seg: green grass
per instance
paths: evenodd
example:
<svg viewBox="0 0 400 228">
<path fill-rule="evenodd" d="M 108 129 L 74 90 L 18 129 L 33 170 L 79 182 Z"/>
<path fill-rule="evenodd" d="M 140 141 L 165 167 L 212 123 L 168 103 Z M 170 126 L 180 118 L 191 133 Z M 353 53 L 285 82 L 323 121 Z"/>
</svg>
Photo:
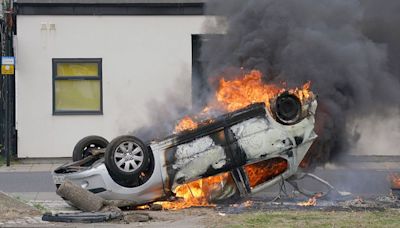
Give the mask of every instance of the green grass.
<svg viewBox="0 0 400 228">
<path fill-rule="evenodd" d="M 19 196 L 14 196 L 15 199 L 23 203 L 28 203 L 28 201 L 24 199 Z"/>
<path fill-rule="evenodd" d="M 329 212 L 307 211 L 279 211 L 263 212 L 247 213 L 236 215 L 230 215 L 222 218 L 223 221 L 219 220 L 218 224 L 214 224 L 215 226 L 228 227 L 271 227 L 275 228 L 280 227 L 333 227 L 394 227 L 400 227 L 400 210 L 391 209 L 383 212 L 372 212 L 368 211 L 362 212 Z"/>
<path fill-rule="evenodd" d="M 4 154 L 0 154 L 0 167 L 6 164 L 6 158 Z M 20 163 L 16 157 L 15 158 L 12 154 L 10 158 L 10 163 L 13 164 L 20 164 Z M 2 146 L 0 143 L 0 148 L 1 150 Z"/>
<path fill-rule="evenodd" d="M 19 196 L 14 196 L 15 199 L 23 203 L 28 204 L 32 205 L 32 206 L 38 210 L 43 213 L 49 212 L 48 208 L 47 208 L 43 205 L 39 203 L 32 203 L 30 204 L 29 201 L 24 199 Z"/>
</svg>

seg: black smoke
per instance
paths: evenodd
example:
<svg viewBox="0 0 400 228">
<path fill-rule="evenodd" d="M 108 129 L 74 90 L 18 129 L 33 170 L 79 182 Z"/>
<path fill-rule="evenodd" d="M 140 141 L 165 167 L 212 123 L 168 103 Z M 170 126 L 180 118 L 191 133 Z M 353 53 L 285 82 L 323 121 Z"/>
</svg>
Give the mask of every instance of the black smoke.
<svg viewBox="0 0 400 228">
<path fill-rule="evenodd" d="M 371 0 L 232 0 L 220 1 L 209 1 L 206 5 L 207 12 L 221 17 L 221 26 L 226 31 L 223 36 L 209 41 L 203 45 L 201 56 L 207 80 L 232 67 L 261 70 L 265 76 L 264 80 L 268 82 L 277 82 L 286 81 L 289 86 L 298 86 L 308 81 L 312 81 L 312 89 L 319 97 L 316 128 L 319 138 L 311 150 L 311 157 L 318 162 L 325 162 L 337 158 L 339 154 L 345 153 L 356 138 L 346 128 L 349 116 L 362 116 L 373 112 L 382 113 L 400 104 L 400 1 L 396 0 L 375 1 Z"/>
</svg>

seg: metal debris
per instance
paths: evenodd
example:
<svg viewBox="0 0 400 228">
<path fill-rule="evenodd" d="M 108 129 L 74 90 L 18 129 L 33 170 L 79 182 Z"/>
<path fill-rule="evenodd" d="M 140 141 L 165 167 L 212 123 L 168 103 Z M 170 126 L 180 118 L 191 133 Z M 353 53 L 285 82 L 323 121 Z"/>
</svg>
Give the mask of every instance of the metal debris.
<svg viewBox="0 0 400 228">
<path fill-rule="evenodd" d="M 113 212 L 115 211 L 111 212 L 90 212 L 68 213 L 61 213 L 55 214 L 47 213 L 42 216 L 42 221 L 57 222 L 80 223 L 95 223 L 104 222 L 113 219 L 122 218 L 123 214 L 119 212 Z"/>
</svg>

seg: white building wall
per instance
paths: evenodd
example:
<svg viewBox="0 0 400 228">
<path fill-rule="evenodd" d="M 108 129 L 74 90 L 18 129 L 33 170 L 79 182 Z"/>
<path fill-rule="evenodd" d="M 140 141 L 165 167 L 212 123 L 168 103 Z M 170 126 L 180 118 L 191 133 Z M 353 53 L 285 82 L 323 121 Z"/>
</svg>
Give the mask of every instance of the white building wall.
<svg viewBox="0 0 400 228">
<path fill-rule="evenodd" d="M 202 26 L 205 16 L 28 16 L 20 15 L 17 21 L 17 45 L 16 55 L 17 59 L 16 74 L 17 85 L 16 92 L 18 143 L 18 157 L 70 157 L 75 143 L 84 136 L 95 134 L 100 135 L 110 140 L 119 135 L 128 133 L 134 129 L 144 125 L 148 119 L 146 115 L 149 102 L 154 99 L 162 100 L 168 91 L 175 91 L 185 95 L 185 102 L 190 103 L 191 97 L 191 34 L 202 34 Z M 78 115 L 52 116 L 52 58 L 103 58 L 103 115 Z M 55 30 L 41 30 L 41 23 L 55 24 Z M 175 85 L 179 81 L 179 88 Z"/>
</svg>

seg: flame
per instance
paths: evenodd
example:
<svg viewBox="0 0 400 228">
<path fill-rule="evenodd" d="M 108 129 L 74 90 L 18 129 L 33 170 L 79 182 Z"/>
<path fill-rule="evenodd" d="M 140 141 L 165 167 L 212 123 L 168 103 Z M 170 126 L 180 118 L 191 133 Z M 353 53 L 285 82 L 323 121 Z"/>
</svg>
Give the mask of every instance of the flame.
<svg viewBox="0 0 400 228">
<path fill-rule="evenodd" d="M 393 173 L 389 174 L 389 180 L 391 184 L 391 188 L 394 189 L 400 189 L 400 173 Z"/>
<path fill-rule="evenodd" d="M 252 70 L 242 78 L 230 81 L 227 81 L 223 78 L 220 80 L 219 87 L 216 94 L 216 98 L 219 103 L 224 107 L 224 109 L 230 112 L 243 108 L 253 103 L 260 102 L 264 102 L 268 108 L 270 105 L 269 100 L 281 92 L 283 90 L 275 85 L 266 84 L 262 82 L 262 75 L 260 71 L 256 70 Z"/>
<path fill-rule="evenodd" d="M 199 115 L 192 117 L 186 116 L 176 125 L 174 133 L 196 129 L 201 122 L 197 121 L 199 116 L 206 116 L 213 110 L 221 110 L 227 112 L 231 112 L 245 107 L 253 103 L 264 102 L 269 110 L 271 99 L 286 91 L 296 95 L 302 102 L 314 95 L 310 90 L 310 82 L 305 83 L 302 87 L 288 90 L 284 88 L 285 84 L 280 85 L 263 83 L 262 74 L 259 70 L 252 70 L 233 80 L 220 79 L 218 88 L 215 95 L 215 100 L 205 107 Z M 210 203 L 210 196 L 213 191 L 227 181 L 229 174 L 227 173 L 217 176 L 209 177 L 198 180 L 179 186 L 175 190 L 176 196 L 179 200 L 171 202 L 155 202 L 161 204 L 164 209 L 174 210 L 186 208 L 193 206 L 214 206 Z M 281 174 L 286 170 L 288 165 L 285 159 L 281 159 L 284 161 L 273 161 L 261 162 L 245 166 L 245 170 L 248 175 L 251 188 Z M 212 119 L 201 123 L 212 123 Z"/>
<path fill-rule="evenodd" d="M 215 205 L 210 203 L 211 195 L 214 191 L 221 190 L 228 181 L 229 173 L 224 173 L 222 174 L 201 179 L 179 186 L 175 190 L 175 196 L 179 199 L 171 202 L 169 201 L 154 202 L 158 204 L 162 205 L 163 209 L 171 210 L 175 210 L 198 206 L 207 206 L 214 207 Z M 287 168 L 287 161 L 281 158 L 268 159 L 269 160 L 245 166 L 245 170 L 248 174 L 251 187 L 252 187 L 271 179 L 276 176 L 284 172 Z M 243 206 L 250 207 L 252 202 L 250 201 Z"/>
<path fill-rule="evenodd" d="M 244 166 L 244 168 L 246 172 L 249 179 L 249 183 L 251 187 L 252 188 L 271 179 L 283 173 L 287 169 L 288 165 L 286 160 L 281 158 L 275 158 L 271 159 L 252 164 Z"/>
<path fill-rule="evenodd" d="M 241 204 L 245 207 L 251 207 L 253 204 L 253 202 L 249 200 L 248 200 L 243 203 Z"/>
<path fill-rule="evenodd" d="M 175 127 L 175 133 L 187 130 L 191 130 L 197 128 L 198 126 L 198 125 L 191 117 L 187 116 L 185 116 Z"/>
<path fill-rule="evenodd" d="M 246 208 L 251 207 L 253 205 L 253 201 L 248 200 L 244 202 L 243 202 L 240 204 L 231 204 L 230 206 L 237 208 L 245 207 Z"/>
<path fill-rule="evenodd" d="M 253 70 L 233 80 L 226 80 L 222 77 L 219 81 L 219 85 L 215 95 L 216 102 L 213 102 L 204 108 L 200 114 L 204 116 L 211 111 L 215 109 L 231 112 L 245 107 L 253 103 L 264 102 L 267 108 L 270 108 L 270 100 L 273 98 L 286 91 L 295 95 L 303 102 L 313 96 L 313 94 L 310 90 L 311 82 L 307 82 L 300 88 L 288 89 L 284 88 L 285 83 L 279 86 L 275 84 L 267 84 L 262 81 L 262 73 L 257 70 Z M 181 132 L 185 130 L 192 130 L 198 127 L 198 121 L 188 116 L 183 117 L 175 127 L 175 133 Z"/>
<path fill-rule="evenodd" d="M 210 207 L 216 206 L 210 203 L 211 194 L 213 191 L 221 189 L 228 179 L 229 173 L 224 173 L 219 175 L 209 177 L 201 179 L 182 185 L 178 186 L 175 190 L 175 194 L 178 199 L 177 201 L 170 202 L 168 201 L 156 202 L 156 204 L 162 204 L 163 209 L 174 210 L 182 209 L 191 207 L 196 206 L 212 206 Z"/>
<path fill-rule="evenodd" d="M 317 199 L 321 197 L 322 195 L 322 193 L 318 193 L 316 194 L 307 201 L 305 202 L 300 202 L 296 204 L 299 206 L 316 206 L 317 204 Z"/>
<path fill-rule="evenodd" d="M 146 204 L 147 205 L 143 205 L 137 206 L 134 208 L 137 210 L 145 210 L 150 209 L 150 206 Z"/>
</svg>

